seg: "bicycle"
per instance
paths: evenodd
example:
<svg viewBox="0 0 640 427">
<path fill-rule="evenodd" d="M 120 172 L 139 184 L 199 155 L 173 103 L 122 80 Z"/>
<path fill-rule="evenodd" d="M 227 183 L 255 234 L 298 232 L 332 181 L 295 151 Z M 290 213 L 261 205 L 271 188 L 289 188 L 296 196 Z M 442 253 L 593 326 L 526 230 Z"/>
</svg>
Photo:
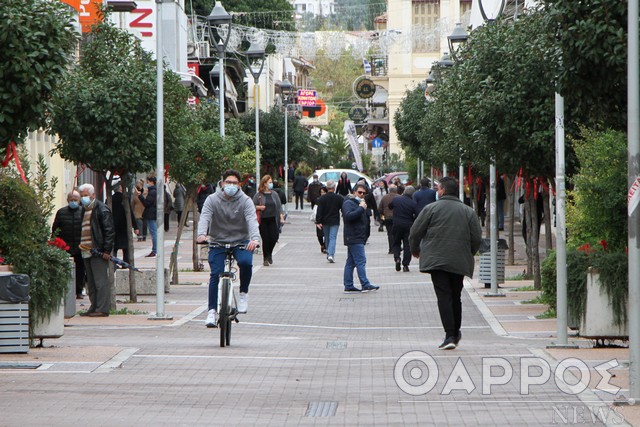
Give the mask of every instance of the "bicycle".
<svg viewBox="0 0 640 427">
<path fill-rule="evenodd" d="M 246 244 L 241 244 L 237 245 L 217 243 L 209 243 L 209 249 L 220 248 L 225 248 L 225 262 L 224 271 L 220 274 L 218 290 L 218 327 L 220 330 L 220 347 L 224 347 L 230 345 L 231 329 L 232 322 L 239 323 L 238 315 L 236 294 L 233 288 L 233 283 L 236 279 L 235 259 L 233 256 L 234 249 L 238 249 L 242 250 L 246 249 Z"/>
</svg>

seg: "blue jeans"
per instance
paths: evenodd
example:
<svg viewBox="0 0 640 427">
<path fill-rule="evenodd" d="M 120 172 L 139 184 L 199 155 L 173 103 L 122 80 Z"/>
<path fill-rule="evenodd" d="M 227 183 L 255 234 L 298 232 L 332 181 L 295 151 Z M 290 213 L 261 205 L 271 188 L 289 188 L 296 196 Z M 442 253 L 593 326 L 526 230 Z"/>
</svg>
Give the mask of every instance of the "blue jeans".
<svg viewBox="0 0 640 427">
<path fill-rule="evenodd" d="M 366 257 L 364 244 L 353 244 L 347 246 L 347 258 L 344 270 L 344 276 L 343 280 L 345 289 L 354 287 L 353 274 L 354 267 L 357 271 L 362 288 L 371 285 L 366 275 Z"/>
<path fill-rule="evenodd" d="M 323 229 L 325 242 L 325 247 L 327 252 L 327 256 L 334 257 L 335 255 L 335 251 L 338 231 L 339 229 L 339 224 L 337 225 L 323 225 Z"/>
<path fill-rule="evenodd" d="M 219 276 L 224 270 L 225 255 L 226 251 L 224 248 L 212 248 L 209 252 L 208 260 L 211 272 L 210 277 L 208 297 L 208 310 L 217 309 Z M 233 255 L 236 261 L 240 274 L 240 292 L 247 294 L 252 275 L 253 259 L 253 252 L 239 249 L 234 249 Z"/>
<path fill-rule="evenodd" d="M 150 235 L 151 233 L 152 243 L 152 252 L 156 253 L 157 255 L 157 224 L 156 220 L 153 220 L 147 219 L 147 224 Z"/>
</svg>

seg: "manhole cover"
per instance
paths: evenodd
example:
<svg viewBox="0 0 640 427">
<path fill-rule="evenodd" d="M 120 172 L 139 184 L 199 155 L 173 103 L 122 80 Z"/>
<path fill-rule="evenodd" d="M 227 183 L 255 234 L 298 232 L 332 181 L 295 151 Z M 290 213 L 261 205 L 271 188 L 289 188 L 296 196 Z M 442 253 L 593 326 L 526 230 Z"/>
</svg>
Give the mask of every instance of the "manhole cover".
<svg viewBox="0 0 640 427">
<path fill-rule="evenodd" d="M 326 417 L 335 416 L 337 410 L 338 402 L 309 402 L 305 416 L 308 417 Z"/>
<path fill-rule="evenodd" d="M 329 341 L 331 342 L 327 342 L 327 348 L 330 349 L 346 349 L 347 347 L 347 342 L 341 341 Z"/>
</svg>

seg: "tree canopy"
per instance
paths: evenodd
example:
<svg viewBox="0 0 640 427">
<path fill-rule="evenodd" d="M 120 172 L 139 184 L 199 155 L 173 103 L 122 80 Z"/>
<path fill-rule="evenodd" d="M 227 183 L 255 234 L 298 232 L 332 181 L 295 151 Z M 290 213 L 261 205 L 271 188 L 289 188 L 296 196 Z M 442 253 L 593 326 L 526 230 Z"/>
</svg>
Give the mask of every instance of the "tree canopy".
<svg viewBox="0 0 640 427">
<path fill-rule="evenodd" d="M 51 94 L 57 84 L 66 73 L 68 64 L 72 59 L 72 54 L 77 42 L 77 36 L 71 24 L 72 15 L 68 7 L 60 2 L 41 0 L 5 0 L 0 8 L 0 87 L 0 156 L 4 153 L 6 147 L 12 140 L 17 143 L 26 137 L 28 131 L 44 127 L 47 116 L 52 107 Z"/>
<path fill-rule="evenodd" d="M 252 27 L 288 31 L 295 31 L 295 26 L 293 13 L 294 9 L 290 2 L 286 0 L 225 0 L 221 2 L 226 11 L 233 14 L 233 23 Z M 198 15 L 205 16 L 209 15 L 215 4 L 215 0 L 192 0 L 186 4 L 188 13 L 194 12 Z"/>
</svg>

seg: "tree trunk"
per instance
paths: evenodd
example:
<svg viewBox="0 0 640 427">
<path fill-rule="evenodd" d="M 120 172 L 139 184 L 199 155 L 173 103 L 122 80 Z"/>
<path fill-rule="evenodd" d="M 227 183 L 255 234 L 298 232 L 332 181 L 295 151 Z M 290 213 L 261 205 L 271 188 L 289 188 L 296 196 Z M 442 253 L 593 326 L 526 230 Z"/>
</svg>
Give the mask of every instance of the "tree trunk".
<svg viewBox="0 0 640 427">
<path fill-rule="evenodd" d="M 514 265 L 514 234 L 515 216 L 514 201 L 516 200 L 515 193 L 515 185 L 514 187 L 514 191 L 507 190 L 508 198 L 507 197 L 508 204 L 507 213 L 509 217 L 508 236 L 508 240 L 507 265 Z M 507 176 L 505 179 L 505 188 L 510 190 L 512 180 Z"/>
<path fill-rule="evenodd" d="M 534 289 L 541 289 L 541 275 L 540 268 L 539 245 L 539 228 L 537 212 L 537 188 L 533 188 L 533 194 L 530 195 L 528 202 L 531 220 L 531 226 L 526 228 L 531 231 L 530 235 L 533 270 Z"/>
<path fill-rule="evenodd" d="M 193 202 L 193 195 L 189 193 L 185 202 L 183 210 L 183 215 L 181 216 L 181 220 L 178 226 L 176 238 L 171 255 L 170 259 L 169 274 L 171 278 L 171 284 L 175 285 L 179 284 L 179 273 L 177 258 L 178 260 L 178 254 L 182 232 L 187 220 L 189 211 Z"/>
<path fill-rule="evenodd" d="M 485 237 L 489 239 L 491 238 L 490 231 L 491 224 L 491 220 L 493 213 L 491 209 L 491 192 L 490 185 L 487 185 L 486 192 L 486 215 L 485 226 L 486 224 L 485 231 Z M 489 180 L 488 183 L 490 182 Z"/>
<path fill-rule="evenodd" d="M 523 205 L 523 218 L 522 225 L 526 251 L 527 263 L 526 278 L 533 278 L 533 254 L 531 237 L 532 235 L 532 230 L 531 226 L 532 222 L 531 217 L 531 207 L 529 202 L 530 200 L 527 195 L 525 189 L 525 199 Z"/>
<path fill-rule="evenodd" d="M 127 227 L 127 244 L 129 256 L 129 262 L 133 268 L 135 266 L 134 244 L 131 231 L 133 228 L 131 210 L 131 200 L 132 176 L 130 173 L 126 173 L 122 180 L 123 204 Z M 130 302 L 137 303 L 137 295 L 135 277 L 135 272 L 133 269 L 129 269 L 129 282 Z"/>
<path fill-rule="evenodd" d="M 194 225 L 192 228 L 192 237 L 193 235 L 192 244 L 192 253 L 193 271 L 202 271 L 204 267 L 203 266 L 199 259 L 199 247 L 197 244 L 197 225 L 199 221 L 199 213 L 197 209 L 197 203 L 192 203 L 192 213 L 194 220 Z"/>
</svg>

